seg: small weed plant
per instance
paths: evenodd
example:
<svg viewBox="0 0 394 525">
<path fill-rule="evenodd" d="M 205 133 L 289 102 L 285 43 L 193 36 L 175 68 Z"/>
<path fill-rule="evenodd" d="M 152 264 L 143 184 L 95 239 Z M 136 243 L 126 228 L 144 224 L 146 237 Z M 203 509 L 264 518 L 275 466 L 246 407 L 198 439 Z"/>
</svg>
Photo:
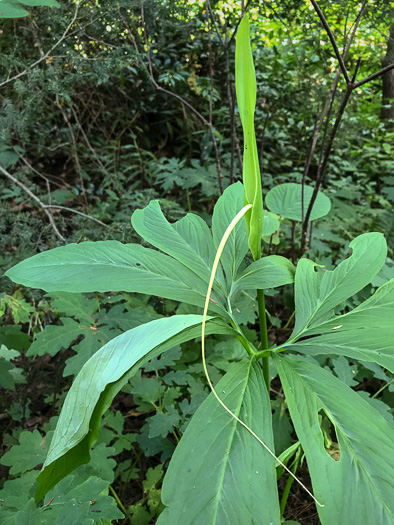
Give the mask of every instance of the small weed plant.
<svg viewBox="0 0 394 525">
<path fill-rule="evenodd" d="M 280 525 L 289 491 L 302 456 L 306 458 L 319 517 L 323 525 L 392 525 L 394 521 L 394 429 L 392 424 L 364 398 L 320 365 L 316 357 L 323 354 L 376 364 L 394 373 L 394 279 L 388 281 L 357 307 L 342 314 L 344 302 L 365 288 L 384 266 L 387 254 L 386 241 L 381 233 L 364 233 L 350 242 L 351 254 L 330 272 L 304 256 L 295 267 L 287 258 L 275 255 L 262 256 L 262 240 L 277 231 L 280 217 L 300 221 L 312 197 L 312 189 L 292 183 L 279 185 L 268 193 L 265 202 L 270 211 L 264 211 L 254 125 L 256 82 L 249 37 L 249 22 L 245 16 L 238 29 L 236 55 L 236 84 L 238 105 L 244 133 L 244 179 L 226 188 L 213 210 L 211 230 L 201 217 L 190 213 L 176 223 L 167 222 L 157 201 L 153 201 L 145 208 L 134 212 L 131 221 L 136 232 L 154 248 L 114 241 L 74 243 L 35 255 L 6 272 L 15 283 L 54 292 L 140 292 L 192 305 L 199 312 L 155 319 L 113 337 L 84 363 L 67 395 L 41 472 L 37 478 L 36 502 L 50 503 L 53 488 L 77 467 L 90 461 L 90 449 L 98 441 L 100 420 L 119 391 L 140 368 L 176 345 L 202 336 L 203 364 L 212 392 L 200 405 L 176 448 L 163 481 L 162 500 L 165 507 L 157 522 L 161 525 Z M 288 340 L 276 347 L 268 343 L 264 291 L 293 283 L 295 294 L 295 326 Z M 273 369 L 278 373 L 298 441 L 276 458 L 269 391 Z M 214 333 L 239 340 L 245 351 L 244 359 L 229 363 L 226 375 L 213 387 L 205 361 L 204 337 Z M 249 341 L 235 314 L 239 298 L 244 291 L 256 295 L 260 324 L 260 344 Z M 319 192 L 309 219 L 316 220 L 330 212 L 330 199 Z M 330 423 L 338 447 L 335 453 L 328 449 L 323 421 Z M 287 471 L 290 475 L 283 496 L 279 498 L 276 480 Z M 250 249 L 254 262 L 246 261 Z"/>
</svg>

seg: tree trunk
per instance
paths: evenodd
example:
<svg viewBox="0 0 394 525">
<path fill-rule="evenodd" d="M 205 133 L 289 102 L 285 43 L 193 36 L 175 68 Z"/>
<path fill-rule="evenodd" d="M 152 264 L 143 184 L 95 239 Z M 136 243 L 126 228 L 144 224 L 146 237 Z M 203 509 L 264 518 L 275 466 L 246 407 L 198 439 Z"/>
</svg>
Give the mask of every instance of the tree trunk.
<svg viewBox="0 0 394 525">
<path fill-rule="evenodd" d="M 391 120 L 394 127 L 394 68 L 382 75 L 383 84 L 382 95 L 382 107 L 380 116 L 381 120 Z M 383 68 L 394 62 L 394 22 L 390 28 L 389 38 L 387 44 L 387 51 L 383 63 Z"/>
</svg>

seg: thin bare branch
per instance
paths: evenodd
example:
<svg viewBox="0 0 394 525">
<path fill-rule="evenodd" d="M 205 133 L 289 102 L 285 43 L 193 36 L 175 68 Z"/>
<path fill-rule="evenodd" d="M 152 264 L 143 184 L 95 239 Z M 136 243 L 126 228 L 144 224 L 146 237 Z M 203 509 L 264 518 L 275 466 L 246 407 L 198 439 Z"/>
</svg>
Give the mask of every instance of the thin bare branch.
<svg viewBox="0 0 394 525">
<path fill-rule="evenodd" d="M 207 119 L 195 108 L 182 97 L 179 95 L 164 88 L 157 83 L 154 77 L 152 64 L 150 56 L 149 44 L 147 34 L 145 22 L 144 13 L 143 0 L 141 0 L 141 16 L 142 24 L 144 31 L 144 37 L 146 49 L 146 53 L 148 64 L 149 71 L 151 80 L 156 89 L 169 95 L 175 98 L 191 110 L 201 121 L 205 126 L 209 127 L 209 123 Z"/>
<path fill-rule="evenodd" d="M 65 238 L 61 234 L 56 226 L 55 222 L 51 213 L 47 208 L 48 208 L 33 192 L 1 166 L 0 167 L 0 172 L 10 180 L 20 187 L 22 189 L 41 207 L 48 217 L 48 219 L 56 235 L 60 240 L 65 241 Z"/>
<path fill-rule="evenodd" d="M 82 216 L 95 222 L 106 228 L 109 228 L 109 226 L 103 222 L 91 216 L 77 210 L 67 207 L 59 205 L 44 205 L 44 209 L 57 209 L 67 211 Z"/>
<path fill-rule="evenodd" d="M 216 33 L 223 48 L 225 47 L 221 34 L 220 34 L 218 26 L 217 26 L 213 11 L 211 5 L 210 0 L 206 0 L 206 2 L 207 10 L 209 14 Z"/>
<path fill-rule="evenodd" d="M 182 97 L 176 93 L 168 90 L 159 85 L 154 78 L 153 67 L 151 59 L 148 39 L 145 21 L 144 10 L 144 0 L 141 0 L 141 18 L 144 35 L 144 38 L 150 78 L 153 84 L 157 90 L 165 93 L 172 97 L 176 98 L 178 100 L 185 106 L 192 111 L 209 130 L 212 140 L 218 177 L 218 182 L 221 193 L 223 193 L 223 185 L 222 181 L 223 177 L 220 164 L 220 158 L 214 133 L 214 128 L 211 121 L 211 115 L 212 111 L 210 109 L 210 120 L 208 120 L 194 107 Z M 211 79 L 211 94 L 212 92 L 212 77 Z"/>
<path fill-rule="evenodd" d="M 74 158 L 75 167 L 76 171 L 79 176 L 81 187 L 82 192 L 86 205 L 88 204 L 82 173 L 81 167 L 78 154 L 77 140 L 74 133 L 73 128 L 68 117 L 66 112 L 62 106 L 59 100 L 58 95 L 56 95 L 55 102 L 57 106 L 61 112 L 64 120 L 66 124 L 69 129 L 72 142 Z"/>
<path fill-rule="evenodd" d="M 343 74 L 347 84 L 349 84 L 350 80 L 343 58 L 339 50 L 336 40 L 332 31 L 324 15 L 316 1 L 317 0 L 311 0 L 311 2 L 322 23 L 323 26 L 331 42 L 333 48 L 341 69 L 342 73 Z"/>
<path fill-rule="evenodd" d="M 217 145 L 212 121 L 213 113 L 213 95 L 214 91 L 213 76 L 213 67 L 212 48 L 211 39 L 210 20 L 207 9 L 208 40 L 208 46 L 209 68 L 210 87 L 209 110 L 209 129 L 214 150 L 216 166 L 218 177 L 218 181 L 220 193 L 223 194 L 223 175 L 221 169 L 219 153 Z M 209 0 L 207 0 L 207 4 L 209 4 Z"/>
<path fill-rule="evenodd" d="M 394 63 L 392 63 L 377 72 L 356 83 L 353 85 L 353 89 L 361 87 L 363 85 L 368 82 L 377 78 L 394 68 Z"/>
<path fill-rule="evenodd" d="M 80 131 L 84 139 L 87 146 L 91 152 L 94 158 L 94 159 L 99 166 L 103 172 L 105 174 L 109 174 L 108 173 L 105 167 L 94 149 L 91 144 L 78 118 L 78 117 L 77 113 L 72 105 L 71 104 L 71 109 L 74 119 L 77 124 Z"/>
</svg>

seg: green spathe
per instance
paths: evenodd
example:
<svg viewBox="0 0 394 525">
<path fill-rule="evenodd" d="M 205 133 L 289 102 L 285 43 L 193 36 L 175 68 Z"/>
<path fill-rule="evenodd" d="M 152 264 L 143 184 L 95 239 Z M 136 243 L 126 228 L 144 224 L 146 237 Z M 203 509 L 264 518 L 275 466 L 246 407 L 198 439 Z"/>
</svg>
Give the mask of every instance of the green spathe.
<svg viewBox="0 0 394 525">
<path fill-rule="evenodd" d="M 249 35 L 250 30 L 248 17 L 245 15 L 240 24 L 236 39 L 235 72 L 237 101 L 244 135 L 243 177 L 244 187 L 244 204 L 252 204 L 252 209 L 245 214 L 249 241 L 249 247 L 255 260 L 261 258 L 261 241 L 263 229 L 264 217 L 260 173 L 254 124 L 254 114 L 256 102 L 256 80 Z"/>
</svg>

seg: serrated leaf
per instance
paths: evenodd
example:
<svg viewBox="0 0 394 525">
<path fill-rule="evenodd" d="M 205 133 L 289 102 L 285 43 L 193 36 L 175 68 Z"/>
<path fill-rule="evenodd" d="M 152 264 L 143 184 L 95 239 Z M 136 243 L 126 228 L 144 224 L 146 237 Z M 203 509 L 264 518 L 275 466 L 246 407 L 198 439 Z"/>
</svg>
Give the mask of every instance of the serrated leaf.
<svg viewBox="0 0 394 525">
<path fill-rule="evenodd" d="M 99 302 L 95 299 L 90 299 L 80 294 L 66 292 L 61 292 L 51 294 L 52 304 L 58 312 L 60 312 L 70 317 L 76 317 L 81 322 L 92 324 L 94 320 L 92 314 L 96 313 L 99 308 Z"/>
<path fill-rule="evenodd" d="M 50 438 L 48 437 L 44 439 L 37 429 L 32 432 L 24 431 L 19 435 L 19 444 L 12 447 L 9 451 L 4 454 L 0 460 L 1 464 L 11 467 L 10 470 L 10 474 L 14 475 L 22 473 L 32 469 L 38 465 L 44 462 L 47 451 L 47 447 L 46 440 Z"/>
<path fill-rule="evenodd" d="M 371 405 L 327 371 L 313 364 L 291 358 L 274 355 L 274 361 L 277 367 L 296 432 L 306 456 L 315 496 L 325 507 L 317 507 L 322 525 L 331 525 L 335 523 L 346 523 L 346 525 L 368 525 L 373 522 L 382 525 L 391 525 L 394 521 L 394 457 L 393 453 L 394 425 L 389 424 Z M 318 419 L 321 409 L 334 425 L 340 450 L 340 461 L 335 461 L 324 448 L 324 442 Z"/>
<path fill-rule="evenodd" d="M 335 359 L 334 358 L 332 362 L 335 374 L 343 383 L 350 387 L 356 386 L 359 383 L 353 379 L 357 371 L 357 367 L 350 365 L 349 361 L 343 356 L 339 356 L 339 357 Z"/>
<path fill-rule="evenodd" d="M 16 509 L 22 509 L 34 495 L 35 482 L 39 472 L 35 470 L 23 473 L 21 477 L 11 480 L 5 481 L 3 489 L 0 492 L 0 509 L 2 514 L 4 508 L 13 509 L 14 514 Z"/>
<path fill-rule="evenodd" d="M 73 346 L 73 349 L 77 354 L 66 360 L 66 366 L 63 373 L 64 377 L 71 375 L 76 375 L 82 368 L 82 367 L 94 354 L 101 347 L 115 337 L 120 334 L 120 330 L 111 330 L 104 326 L 98 329 L 83 328 L 80 333 L 85 337 L 77 345 Z"/>
<path fill-rule="evenodd" d="M 285 218 L 301 222 L 302 220 L 302 185 L 294 183 L 286 183 L 273 187 L 267 194 L 265 200 L 267 207 L 273 212 Z M 318 192 L 316 200 L 312 209 L 310 220 L 315 220 L 328 214 L 331 208 L 331 201 L 324 193 Z M 304 185 L 304 217 L 312 197 L 313 187 Z"/>
<path fill-rule="evenodd" d="M 146 475 L 146 479 L 143 482 L 143 487 L 145 491 L 155 488 L 158 483 L 162 480 L 163 476 L 163 467 L 162 465 L 158 465 L 154 468 L 149 468 Z"/>
<path fill-rule="evenodd" d="M 36 334 L 34 342 L 31 345 L 26 355 L 29 356 L 49 354 L 52 356 L 56 355 L 60 350 L 68 348 L 74 340 L 76 340 L 83 331 L 88 332 L 89 329 L 84 328 L 77 322 L 72 319 L 64 317 L 59 320 L 64 324 L 60 325 L 47 325 L 43 331 Z"/>
<path fill-rule="evenodd" d="M 73 475 L 69 477 L 61 482 L 46 498 L 44 504 L 44 508 L 52 498 L 54 498 L 50 504 L 54 511 L 54 516 L 60 516 L 63 521 L 68 512 L 75 504 L 77 502 L 80 509 L 78 515 L 80 519 L 91 518 L 97 520 L 110 519 L 108 520 L 122 519 L 124 516 L 117 507 L 114 499 L 108 495 L 108 481 L 99 478 L 95 476 L 89 477 L 79 484 L 74 483 Z M 94 504 L 90 503 L 94 500 Z"/>
<path fill-rule="evenodd" d="M 176 449 L 164 480 L 162 491 L 162 501 L 167 507 L 158 519 L 158 525 L 203 523 L 220 525 L 226 523 L 258 523 L 262 525 L 280 524 L 280 516 L 276 481 L 275 460 L 254 437 L 223 409 L 211 393 L 198 409 Z M 216 389 L 221 398 L 231 411 L 255 431 L 273 451 L 274 448 L 268 395 L 260 366 L 255 362 L 243 361 L 232 365 L 231 369 L 218 384 Z"/>
<path fill-rule="evenodd" d="M 175 444 L 167 438 L 163 438 L 160 436 L 153 438 L 149 438 L 149 425 L 145 424 L 141 429 L 141 433 L 137 436 L 136 440 L 144 452 L 145 456 L 150 457 L 160 454 L 160 458 L 163 462 L 167 460 L 172 457 L 173 452 L 175 448 Z"/>
<path fill-rule="evenodd" d="M 157 408 L 156 404 L 164 391 L 164 387 L 161 383 L 158 377 L 147 377 L 135 376 L 132 381 L 132 385 L 131 393 L 133 394 L 135 402 L 138 408 L 138 410 L 142 412 L 152 410 L 152 408 L 158 409 Z"/>
<path fill-rule="evenodd" d="M 179 424 L 180 418 L 178 412 L 174 408 L 170 407 L 168 409 L 168 413 L 158 413 L 153 416 L 149 418 L 148 422 L 149 428 L 149 438 L 153 438 L 159 436 L 165 438 L 168 434 L 172 432 L 174 428 Z"/>
<path fill-rule="evenodd" d="M 9 348 L 11 348 L 20 351 L 27 349 L 30 345 L 30 340 L 28 334 L 22 332 L 22 327 L 18 325 L 11 325 L 7 326 L 0 326 L 0 344 L 3 344 Z"/>
<path fill-rule="evenodd" d="M 147 372 L 153 371 L 157 371 L 173 365 L 180 359 L 182 355 L 180 345 L 171 349 L 165 353 L 151 360 L 144 366 L 144 370 Z"/>
</svg>

